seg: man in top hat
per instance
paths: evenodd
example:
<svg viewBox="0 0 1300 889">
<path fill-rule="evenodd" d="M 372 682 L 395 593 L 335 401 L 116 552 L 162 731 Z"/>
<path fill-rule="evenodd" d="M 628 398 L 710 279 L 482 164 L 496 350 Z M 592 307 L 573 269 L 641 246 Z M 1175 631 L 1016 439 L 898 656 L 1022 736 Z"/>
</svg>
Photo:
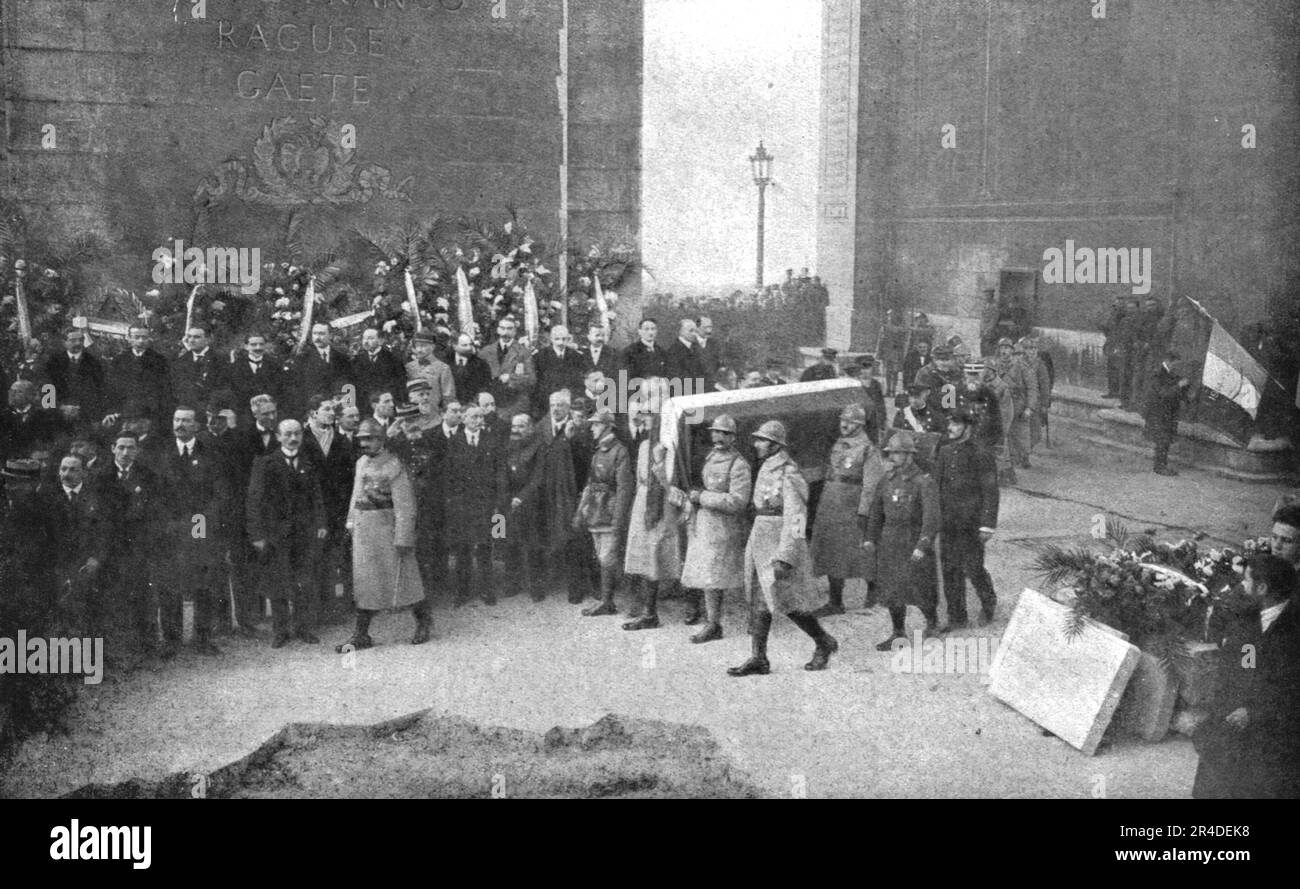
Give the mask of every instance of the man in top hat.
<svg viewBox="0 0 1300 889">
<path fill-rule="evenodd" d="M 831 348 L 822 348 L 821 357 L 818 362 L 804 370 L 799 378 L 799 382 L 804 382 L 833 379 L 838 376 L 837 360 L 838 356 L 838 350 Z"/>
<path fill-rule="evenodd" d="M 949 417 L 949 439 L 939 450 L 933 477 L 938 487 L 942 530 L 936 545 L 941 567 L 948 614 L 948 628 L 962 628 L 968 625 L 964 585 L 969 578 L 981 604 L 980 627 L 992 623 L 997 601 L 990 575 L 984 566 L 984 547 L 996 530 L 999 501 L 997 470 L 992 452 L 975 437 L 976 416 L 968 409 L 959 409 Z"/>
<path fill-rule="evenodd" d="M 610 410 L 598 410 L 587 424 L 596 447 L 573 520 L 574 531 L 590 533 L 600 574 L 600 603 L 581 612 L 585 617 L 617 614 L 614 598 L 621 561 L 621 544 L 627 529 L 628 518 L 636 488 L 636 482 L 627 448 L 615 435 L 616 417 Z"/>
<path fill-rule="evenodd" d="M 446 403 L 457 397 L 456 386 L 451 368 L 439 358 L 436 352 L 436 337 L 432 332 L 422 331 L 415 334 L 412 340 L 412 357 L 405 365 L 409 393 L 409 383 L 421 380 L 428 384 L 428 399 L 434 414 L 439 416 Z"/>
<path fill-rule="evenodd" d="M 346 527 L 353 536 L 353 595 L 356 605 L 356 627 L 350 639 L 336 648 L 339 654 L 374 646 L 368 631 L 375 612 L 411 606 L 416 623 L 412 644 L 422 644 L 430 639 L 432 622 L 416 556 L 416 506 L 413 486 L 403 462 L 386 447 L 385 429 L 375 420 L 364 420 L 358 429 L 357 438 L 362 454 L 357 463 Z"/>
<path fill-rule="evenodd" d="M 789 456 L 786 428 L 778 419 L 764 422 L 753 435 L 755 451 L 762 462 L 753 486 L 752 501 L 756 513 L 745 551 L 744 564 L 745 586 L 750 609 L 751 657 L 741 665 L 727 669 L 730 676 L 765 675 L 771 671 L 767 655 L 767 641 L 774 612 L 781 611 L 816 642 L 813 657 L 804 667 L 811 671 L 825 670 L 833 653 L 838 650 L 838 641 L 824 630 L 812 612 L 816 595 L 810 576 L 806 525 L 808 488 L 796 462 Z"/>
<path fill-rule="evenodd" d="M 706 457 L 701 473 L 702 487 L 691 490 L 686 555 L 682 576 L 682 587 L 703 592 L 706 616 L 705 626 L 690 639 L 694 643 L 703 643 L 722 638 L 722 604 L 725 590 L 743 587 L 746 513 L 752 494 L 752 467 L 735 446 L 736 422 L 730 415 L 720 414 L 709 427 L 713 447 Z"/>
<path fill-rule="evenodd" d="M 840 436 L 831 449 L 826 470 L 825 480 L 815 519 L 810 547 L 813 577 L 829 577 L 829 601 L 813 614 L 819 617 L 844 614 L 843 591 L 846 578 L 863 578 L 868 584 L 867 605 L 874 604 L 874 566 L 869 563 L 861 546 L 862 538 L 857 516 L 866 489 L 873 489 L 886 472 L 886 464 L 880 452 L 865 433 L 865 413 L 860 405 L 848 405 L 839 416 Z"/>
</svg>

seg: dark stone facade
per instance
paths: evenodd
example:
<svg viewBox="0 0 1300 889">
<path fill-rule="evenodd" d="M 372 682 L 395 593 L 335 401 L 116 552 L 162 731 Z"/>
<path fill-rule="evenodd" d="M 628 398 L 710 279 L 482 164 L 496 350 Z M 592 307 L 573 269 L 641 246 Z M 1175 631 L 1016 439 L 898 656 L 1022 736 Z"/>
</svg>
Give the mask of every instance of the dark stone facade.
<svg viewBox="0 0 1300 889">
<path fill-rule="evenodd" d="M 195 0 L 0 0 L 7 138 L 0 164 L 6 197 L 18 205 L 32 228 L 51 240 L 97 231 L 119 252 L 99 271 L 102 281 L 134 287 L 147 282 L 150 250 L 170 237 L 273 249 L 284 237 L 287 215 L 295 208 L 324 241 L 330 232 L 437 216 L 503 218 L 506 205 L 514 205 L 531 231 L 549 239 L 559 234 L 566 125 L 570 166 L 567 171 L 569 217 L 575 236 L 639 230 L 642 15 L 640 3 L 601 4 L 593 0 L 206 0 L 199 20 Z M 570 75 L 564 104 L 558 83 L 565 41 Z M 345 125 L 355 127 L 355 149 L 343 145 Z"/>
</svg>

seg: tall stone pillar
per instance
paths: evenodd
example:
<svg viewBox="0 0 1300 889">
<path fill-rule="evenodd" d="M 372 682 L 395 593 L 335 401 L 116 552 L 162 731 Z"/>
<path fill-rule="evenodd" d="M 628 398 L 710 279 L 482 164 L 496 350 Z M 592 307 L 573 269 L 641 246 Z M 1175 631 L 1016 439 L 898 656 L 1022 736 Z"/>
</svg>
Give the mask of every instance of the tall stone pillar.
<svg viewBox="0 0 1300 889">
<path fill-rule="evenodd" d="M 826 325 L 826 345 L 846 352 L 851 346 L 854 307 L 857 199 L 861 0 L 822 0 L 822 95 L 820 128 L 821 132 L 817 216 L 817 271 L 829 292 Z"/>
</svg>

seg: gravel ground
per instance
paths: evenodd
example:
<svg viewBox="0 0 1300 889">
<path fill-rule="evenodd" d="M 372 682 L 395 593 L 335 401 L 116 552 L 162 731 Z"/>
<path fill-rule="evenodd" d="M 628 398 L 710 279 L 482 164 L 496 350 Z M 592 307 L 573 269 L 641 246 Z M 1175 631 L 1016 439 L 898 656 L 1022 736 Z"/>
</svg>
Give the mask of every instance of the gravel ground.
<svg viewBox="0 0 1300 889">
<path fill-rule="evenodd" d="M 744 779 L 766 795 L 910 797 L 1188 797 L 1196 763 L 1190 742 L 1177 737 L 1155 745 L 1119 738 L 1094 757 L 1084 756 L 988 695 L 980 675 L 908 675 L 890 671 L 891 656 L 872 647 L 889 632 L 884 611 L 855 612 L 827 621 L 843 648 L 823 674 L 801 670 L 812 645 L 787 621 L 778 618 L 771 642 L 772 676 L 736 680 L 723 672 L 749 653 L 739 599 L 730 600 L 724 641 L 691 646 L 679 601 L 665 604 L 660 631 L 621 632 L 621 618 L 584 618 L 555 594 L 542 603 L 512 597 L 495 606 L 435 610 L 435 639 L 423 647 L 406 645 L 412 625 L 409 614 L 385 615 L 374 623 L 378 648 L 342 658 L 331 651 L 348 634 L 345 626 L 328 628 L 319 647 L 295 643 L 277 652 L 264 643 L 224 639 L 224 656 L 206 660 L 185 652 L 174 662 L 84 688 L 65 735 L 33 737 L 18 750 L 0 785 L 5 797 L 47 797 L 87 785 L 213 772 L 244 758 L 293 722 L 366 726 L 428 710 L 481 725 L 537 733 L 592 725 L 607 714 L 704 728 Z M 1132 529 L 1153 528 L 1172 540 L 1197 527 L 1226 542 L 1265 531 L 1277 491 L 1191 472 L 1176 478 L 1154 476 L 1147 461 L 1059 444 L 1054 452 L 1037 453 L 1015 489 L 1004 490 L 1002 518 L 987 558 L 1001 601 L 995 625 L 966 633 L 997 635 L 1004 628 L 1019 590 L 1036 584 L 1025 568 L 1035 541 L 1085 541 L 1096 513 L 1106 510 L 1127 516 Z M 850 605 L 860 604 L 863 588 L 856 580 L 845 593 Z"/>
</svg>

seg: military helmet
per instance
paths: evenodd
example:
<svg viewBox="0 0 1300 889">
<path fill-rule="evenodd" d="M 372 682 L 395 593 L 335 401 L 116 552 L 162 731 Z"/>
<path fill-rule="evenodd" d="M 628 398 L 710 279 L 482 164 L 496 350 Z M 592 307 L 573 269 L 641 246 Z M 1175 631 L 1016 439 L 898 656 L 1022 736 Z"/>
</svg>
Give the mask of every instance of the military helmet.
<svg viewBox="0 0 1300 889">
<path fill-rule="evenodd" d="M 752 435 L 752 437 L 766 440 L 774 443 L 782 447 L 788 447 L 786 427 L 780 420 L 770 420 L 764 422 Z"/>
<path fill-rule="evenodd" d="M 362 421 L 358 428 L 356 435 L 357 439 L 370 437 L 377 438 L 384 441 L 388 435 L 383 424 L 376 420 L 369 418 Z"/>
<path fill-rule="evenodd" d="M 734 418 L 727 414 L 720 414 L 712 423 L 709 428 L 709 431 L 715 431 L 733 434 L 736 434 L 737 428 Z"/>
<path fill-rule="evenodd" d="M 866 422 L 866 412 L 864 407 L 859 404 L 850 404 L 841 411 L 839 419 L 843 421 L 847 420 L 864 426 Z"/>
<path fill-rule="evenodd" d="M 918 451 L 913 433 L 907 430 L 898 430 L 891 438 L 883 450 L 887 453 L 892 452 L 903 452 L 916 454 Z"/>
</svg>

